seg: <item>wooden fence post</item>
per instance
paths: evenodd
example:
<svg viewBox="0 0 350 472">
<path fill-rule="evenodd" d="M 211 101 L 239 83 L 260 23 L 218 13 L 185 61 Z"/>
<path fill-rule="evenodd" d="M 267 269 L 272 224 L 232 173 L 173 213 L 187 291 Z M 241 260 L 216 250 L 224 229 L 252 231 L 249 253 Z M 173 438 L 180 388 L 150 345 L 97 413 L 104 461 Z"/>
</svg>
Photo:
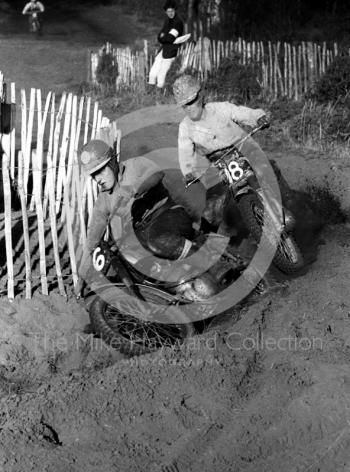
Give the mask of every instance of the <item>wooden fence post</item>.
<svg viewBox="0 0 350 472">
<path fill-rule="evenodd" d="M 3 186 L 4 206 L 5 228 L 5 241 L 6 251 L 7 273 L 7 287 L 8 297 L 11 301 L 14 299 L 14 278 L 13 255 L 12 232 L 12 224 L 11 220 L 12 216 L 11 211 L 11 194 L 10 171 L 11 139 L 9 135 L 0 134 L 0 138 L 2 150 L 2 166 Z M 6 84 L 5 85 L 3 75 L 0 71 L 0 102 L 4 101 Z"/>
<path fill-rule="evenodd" d="M 269 84 L 271 93 L 276 97 L 276 92 L 273 85 L 273 68 L 274 70 L 273 63 L 272 44 L 269 40 L 268 44 L 269 58 L 269 75 L 268 73 L 269 79 Z"/>
<path fill-rule="evenodd" d="M 40 257 L 40 271 L 42 292 L 44 295 L 48 295 L 48 288 L 46 266 L 46 251 L 45 238 L 44 219 L 42 201 L 42 194 L 43 148 L 44 131 L 50 105 L 51 97 L 51 92 L 48 94 L 45 105 L 44 113 L 41 117 L 41 91 L 38 89 L 37 94 L 38 110 L 40 117 L 38 121 L 38 139 L 36 151 L 33 151 L 33 186 L 35 198 L 35 202 L 38 224 L 39 247 Z"/>
<path fill-rule="evenodd" d="M 298 77 L 297 58 L 297 51 L 295 46 L 293 45 L 292 49 L 293 65 L 294 85 L 294 99 L 297 101 L 299 98 L 299 86 Z"/>
<path fill-rule="evenodd" d="M 308 42 L 307 45 L 308 65 L 309 74 L 309 78 L 308 89 L 312 88 L 314 83 L 315 77 L 315 69 L 313 49 L 313 44 L 310 42 Z"/>
<path fill-rule="evenodd" d="M 10 148 L 11 156 L 10 154 L 11 168 L 11 179 L 14 180 L 15 178 L 15 170 L 16 166 L 15 157 L 16 142 L 15 141 L 16 137 L 15 135 L 16 129 L 15 125 L 14 125 L 11 131 L 10 136 L 11 141 Z M 15 83 L 11 83 L 11 104 L 16 104 L 16 94 Z"/>
<path fill-rule="evenodd" d="M 61 207 L 62 201 L 61 202 L 62 197 L 66 174 L 66 158 L 69 140 L 69 132 L 71 119 L 72 109 L 72 103 L 73 97 L 71 93 L 70 93 L 67 100 L 65 113 L 64 126 L 61 144 L 60 151 L 58 174 L 57 178 L 56 199 L 56 212 L 59 213 Z"/>
<path fill-rule="evenodd" d="M 4 196 L 5 224 L 5 235 L 6 251 L 7 273 L 7 283 L 8 299 L 14 299 L 14 279 L 13 256 L 12 233 L 12 225 L 11 220 L 12 216 L 11 209 L 11 197 L 10 170 L 10 159 L 8 154 L 5 150 L 3 140 L 4 136 L 0 134 L 1 138 L 1 143 L 3 148 L 2 161 L 3 186 Z"/>
<path fill-rule="evenodd" d="M 53 163 L 53 145 L 55 129 L 55 95 L 53 94 L 51 105 L 50 131 L 49 140 L 49 147 L 47 155 L 47 177 L 48 199 L 50 222 L 52 240 L 55 264 L 59 291 L 62 296 L 66 296 L 63 280 L 61 266 L 59 251 L 57 228 L 55 192 L 55 185 L 56 169 Z"/>
<path fill-rule="evenodd" d="M 289 86 L 288 88 L 289 92 L 288 94 L 288 98 L 291 99 L 293 98 L 293 77 L 292 58 L 292 53 L 291 46 L 289 43 L 287 47 L 288 55 L 288 62 L 289 78 L 288 82 Z"/>
<path fill-rule="evenodd" d="M 31 257 L 30 250 L 29 227 L 26 202 L 26 195 L 24 189 L 24 165 L 23 152 L 20 150 L 18 154 L 18 188 L 20 199 L 21 204 L 22 220 L 23 227 L 24 245 L 25 269 L 26 277 L 26 298 L 29 299 L 31 298 L 32 285 L 31 282 Z"/>
<path fill-rule="evenodd" d="M 31 158 L 31 152 L 32 138 L 33 126 L 35 107 L 35 101 L 36 97 L 34 87 L 31 90 L 30 96 L 29 113 L 28 124 L 26 132 L 26 138 L 24 158 L 24 181 L 26 196 L 26 200 L 28 197 L 28 186 L 29 174 Z"/>
<path fill-rule="evenodd" d="M 304 42 L 302 42 L 302 51 L 303 63 L 303 67 L 304 87 L 304 93 L 306 93 L 308 89 L 308 79 L 309 81 L 308 67 L 307 50 L 306 46 Z"/>
</svg>

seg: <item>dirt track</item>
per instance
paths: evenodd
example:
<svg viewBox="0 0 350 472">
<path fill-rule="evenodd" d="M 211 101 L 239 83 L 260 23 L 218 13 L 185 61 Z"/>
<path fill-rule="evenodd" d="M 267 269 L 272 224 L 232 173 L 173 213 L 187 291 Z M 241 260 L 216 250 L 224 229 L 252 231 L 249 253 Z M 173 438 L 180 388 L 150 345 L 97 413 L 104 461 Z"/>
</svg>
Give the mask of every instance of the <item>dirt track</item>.
<svg viewBox="0 0 350 472">
<path fill-rule="evenodd" d="M 334 226 L 324 231 L 318 258 L 307 274 L 290 282 L 284 292 L 267 297 L 249 307 L 233 311 L 204 334 L 190 339 L 179 354 L 170 350 L 133 359 L 119 359 L 116 353 L 80 332 L 84 324 L 84 312 L 76 303 L 67 304 L 59 297 L 39 297 L 30 302 L 2 303 L 2 350 L 9 353 L 5 360 L 3 390 L 0 440 L 3 448 L 3 466 L 6 471 L 35 470 L 121 470 L 146 471 L 161 470 L 159 465 L 177 462 L 178 470 L 301 471 L 347 470 L 350 435 L 348 411 L 350 404 L 348 365 L 350 353 L 348 282 L 350 273 L 348 258 L 350 228 Z"/>
<path fill-rule="evenodd" d="M 304 210 L 304 227 L 299 231 L 311 258 L 307 273 L 289 282 L 285 289 L 217 320 L 205 333 L 189 340 L 180 353 L 169 350 L 135 359 L 125 359 L 99 341 L 81 333 L 88 319 L 85 309 L 73 300 L 67 302 L 58 296 L 45 297 L 37 295 L 31 302 L 19 298 L 12 305 L 3 298 L 0 302 L 0 376 L 0 469 L 6 472 L 39 471 L 114 471 L 189 471 L 306 471 L 310 472 L 348 471 L 350 460 L 350 387 L 350 342 L 349 255 L 350 227 L 337 219 L 334 206 L 329 206 L 318 218 Z M 60 37 L 58 42 L 51 36 L 36 41 L 21 36 L 3 38 L 0 59 L 5 76 L 22 84 L 60 89 L 71 84 L 63 65 L 70 59 L 72 78 L 85 60 L 85 45 Z M 302 181 L 298 155 L 274 148 L 269 150 L 285 170 L 295 187 Z M 38 63 L 56 49 L 61 51 L 58 64 L 48 60 L 38 79 L 36 70 L 12 60 L 14 50 L 25 52 L 27 64 Z M 315 229 L 321 220 L 330 223 L 316 240 Z M 148 133 L 144 143 L 139 135 L 138 146 L 147 149 L 153 137 Z M 322 181 L 321 168 L 314 162 L 315 181 Z M 303 195 L 299 194 L 298 208 L 303 209 Z M 100 46 L 101 34 L 96 37 L 96 46 Z M 90 35 L 86 46 L 91 47 L 93 39 Z M 172 463 L 173 469 L 161 468 Z M 77 57 L 76 70 L 72 58 Z"/>
</svg>

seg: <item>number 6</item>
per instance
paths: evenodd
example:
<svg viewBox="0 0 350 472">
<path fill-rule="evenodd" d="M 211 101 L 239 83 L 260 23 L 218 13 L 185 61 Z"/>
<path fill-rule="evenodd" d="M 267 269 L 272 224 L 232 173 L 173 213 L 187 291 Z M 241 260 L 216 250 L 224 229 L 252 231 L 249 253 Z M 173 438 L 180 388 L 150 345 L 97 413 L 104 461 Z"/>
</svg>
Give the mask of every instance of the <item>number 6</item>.
<svg viewBox="0 0 350 472">
<path fill-rule="evenodd" d="M 92 259 L 93 261 L 93 266 L 95 269 L 95 270 L 99 272 L 103 270 L 105 263 L 105 258 L 104 254 L 99 254 L 101 253 L 101 249 L 102 248 L 98 247 L 94 250 Z"/>
</svg>

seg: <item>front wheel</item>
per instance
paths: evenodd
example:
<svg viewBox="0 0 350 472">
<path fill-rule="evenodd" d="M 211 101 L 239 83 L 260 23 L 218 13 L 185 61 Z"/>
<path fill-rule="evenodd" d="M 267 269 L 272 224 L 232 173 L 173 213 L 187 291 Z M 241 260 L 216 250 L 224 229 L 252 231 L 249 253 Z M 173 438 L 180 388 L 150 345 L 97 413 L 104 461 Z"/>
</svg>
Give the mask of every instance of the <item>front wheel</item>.
<svg viewBox="0 0 350 472">
<path fill-rule="evenodd" d="M 38 19 L 39 18 L 31 18 L 29 21 L 29 27 L 30 33 L 36 34 L 39 35 L 41 34 L 41 25 Z"/>
<path fill-rule="evenodd" d="M 292 235 L 284 231 L 280 235 L 280 236 L 273 262 L 278 269 L 287 274 L 291 274 L 296 272 L 302 268 L 304 264 L 303 257 L 299 248 Z M 262 203 L 255 194 L 247 194 L 242 196 L 238 204 L 242 218 L 249 232 L 257 242 L 259 242 L 262 234 L 262 228 L 264 224 L 264 209 Z"/>
<path fill-rule="evenodd" d="M 37 33 L 39 28 L 38 22 L 35 20 L 34 20 L 30 22 L 30 32 L 33 33 Z"/>
<path fill-rule="evenodd" d="M 97 296 L 90 306 L 89 314 L 93 332 L 101 336 L 104 341 L 121 352 L 128 355 L 139 355 L 162 348 L 182 344 L 185 338 L 191 336 L 194 331 L 193 324 L 186 321 L 183 311 L 175 305 L 176 300 L 172 295 L 151 287 L 140 285 L 137 287 L 144 299 L 152 304 L 150 319 L 146 321 L 144 311 L 138 299 L 127 294 L 123 289 L 119 290 L 117 296 L 113 292 L 113 287 L 107 288 Z M 169 320 L 169 324 L 152 321 L 152 317 L 165 314 Z M 181 322 L 171 323 L 172 319 L 181 320 Z M 160 310 L 156 314 L 155 310 Z"/>
</svg>

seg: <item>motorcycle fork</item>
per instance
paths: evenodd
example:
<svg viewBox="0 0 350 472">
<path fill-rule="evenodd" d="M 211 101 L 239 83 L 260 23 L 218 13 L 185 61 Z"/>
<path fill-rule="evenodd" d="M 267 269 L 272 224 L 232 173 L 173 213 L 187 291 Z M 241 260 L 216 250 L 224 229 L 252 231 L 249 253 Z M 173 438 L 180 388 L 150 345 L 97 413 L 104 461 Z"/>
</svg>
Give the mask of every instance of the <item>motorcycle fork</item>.
<svg viewBox="0 0 350 472">
<path fill-rule="evenodd" d="M 140 292 L 130 276 L 129 272 L 123 260 L 119 257 L 114 257 L 111 262 L 113 268 L 116 272 L 129 293 L 144 301 L 145 299 Z"/>
<path fill-rule="evenodd" d="M 279 202 L 273 197 L 268 198 L 264 198 L 263 192 L 260 188 L 256 191 L 262 203 L 264 208 L 266 208 L 269 216 L 274 224 L 276 228 L 279 232 L 283 231 L 284 227 L 284 212 L 283 208 Z"/>
</svg>

